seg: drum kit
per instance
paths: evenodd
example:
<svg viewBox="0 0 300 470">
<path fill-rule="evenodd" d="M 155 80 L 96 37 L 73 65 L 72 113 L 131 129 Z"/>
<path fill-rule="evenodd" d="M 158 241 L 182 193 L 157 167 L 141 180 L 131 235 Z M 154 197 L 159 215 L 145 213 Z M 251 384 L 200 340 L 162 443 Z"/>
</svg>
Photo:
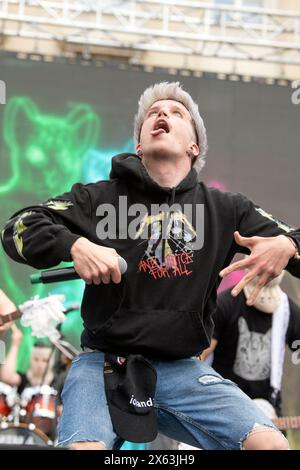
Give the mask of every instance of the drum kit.
<svg viewBox="0 0 300 470">
<path fill-rule="evenodd" d="M 27 387 L 19 395 L 16 388 L 0 381 L 0 445 L 24 445 L 51 446 L 55 444 L 58 412 L 57 390 L 47 385 Z M 50 341 L 70 362 L 79 352 L 69 343 L 60 339 L 60 333 L 57 329 L 58 324 L 64 321 L 66 313 L 72 310 L 78 310 L 79 306 L 75 305 L 65 309 L 62 303 L 64 296 L 60 295 L 51 295 L 40 300 L 37 296 L 21 305 L 15 312 L 0 317 L 0 326 L 20 318 L 24 327 L 31 327 L 33 336 L 38 338 L 48 336 Z"/>
<path fill-rule="evenodd" d="M 21 394 L 17 393 L 16 388 L 0 382 L 0 444 L 6 444 L 49 446 L 53 445 L 55 437 L 57 420 L 57 391 L 50 386 L 46 385 L 31 387 L 26 387 Z"/>
</svg>

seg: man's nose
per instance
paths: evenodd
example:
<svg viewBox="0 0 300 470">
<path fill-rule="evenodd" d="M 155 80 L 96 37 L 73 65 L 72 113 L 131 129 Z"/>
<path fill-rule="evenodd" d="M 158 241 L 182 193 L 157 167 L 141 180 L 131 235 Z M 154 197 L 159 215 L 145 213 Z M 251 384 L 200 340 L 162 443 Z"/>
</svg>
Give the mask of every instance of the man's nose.
<svg viewBox="0 0 300 470">
<path fill-rule="evenodd" d="M 169 114 L 167 109 L 163 108 L 159 110 L 158 115 L 159 117 L 164 116 L 168 117 Z"/>
</svg>

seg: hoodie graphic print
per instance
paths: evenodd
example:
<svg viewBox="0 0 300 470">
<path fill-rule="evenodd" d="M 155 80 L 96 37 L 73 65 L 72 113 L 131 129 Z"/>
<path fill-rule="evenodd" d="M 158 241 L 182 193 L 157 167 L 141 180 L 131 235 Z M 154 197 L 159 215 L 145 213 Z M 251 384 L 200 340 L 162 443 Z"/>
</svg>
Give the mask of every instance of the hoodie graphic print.
<svg viewBox="0 0 300 470">
<path fill-rule="evenodd" d="M 156 215 L 145 215 L 137 232 L 137 239 L 145 229 L 150 229 L 150 235 L 148 241 L 145 241 L 147 247 L 143 256 L 138 265 L 138 271 L 146 272 L 154 279 L 188 276 L 192 273 L 193 263 L 193 240 L 197 235 L 195 229 L 181 211 L 168 213 L 162 212 Z M 164 231 L 164 224 L 166 227 Z"/>
</svg>

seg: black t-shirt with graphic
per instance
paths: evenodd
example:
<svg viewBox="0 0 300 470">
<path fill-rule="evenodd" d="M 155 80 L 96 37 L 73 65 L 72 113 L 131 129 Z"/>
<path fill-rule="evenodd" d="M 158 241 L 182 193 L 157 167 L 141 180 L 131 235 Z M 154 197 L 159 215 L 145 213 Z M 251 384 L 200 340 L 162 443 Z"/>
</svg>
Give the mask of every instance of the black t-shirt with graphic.
<svg viewBox="0 0 300 470">
<path fill-rule="evenodd" d="M 223 376 L 233 381 L 251 398 L 264 398 L 274 404 L 280 411 L 280 396 L 275 404 L 272 399 L 272 389 L 270 384 L 271 364 L 271 349 L 272 315 L 261 311 L 252 306 L 246 306 L 246 298 L 243 290 L 235 299 L 231 294 L 231 289 L 227 289 L 218 296 L 218 306 L 214 316 L 215 328 L 213 336 L 219 341 L 214 353 L 213 368 Z M 286 344 L 293 350 L 293 342 L 300 338 L 300 308 L 289 298 L 290 317 L 286 335 Z"/>
</svg>

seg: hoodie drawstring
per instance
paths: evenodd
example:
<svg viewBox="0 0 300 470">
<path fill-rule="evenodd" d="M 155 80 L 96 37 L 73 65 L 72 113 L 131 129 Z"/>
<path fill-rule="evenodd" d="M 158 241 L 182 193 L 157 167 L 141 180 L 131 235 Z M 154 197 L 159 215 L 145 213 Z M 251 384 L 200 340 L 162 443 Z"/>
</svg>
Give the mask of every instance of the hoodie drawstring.
<svg viewBox="0 0 300 470">
<path fill-rule="evenodd" d="M 163 221 L 162 232 L 162 263 L 165 263 L 165 256 L 166 234 L 167 228 L 169 224 L 170 216 L 171 218 L 170 210 L 168 210 L 168 211 L 165 215 L 166 219 Z M 171 193 L 168 194 L 166 198 L 166 204 L 170 206 L 171 208 L 175 201 L 176 189 L 174 186 L 171 190 Z"/>
</svg>

